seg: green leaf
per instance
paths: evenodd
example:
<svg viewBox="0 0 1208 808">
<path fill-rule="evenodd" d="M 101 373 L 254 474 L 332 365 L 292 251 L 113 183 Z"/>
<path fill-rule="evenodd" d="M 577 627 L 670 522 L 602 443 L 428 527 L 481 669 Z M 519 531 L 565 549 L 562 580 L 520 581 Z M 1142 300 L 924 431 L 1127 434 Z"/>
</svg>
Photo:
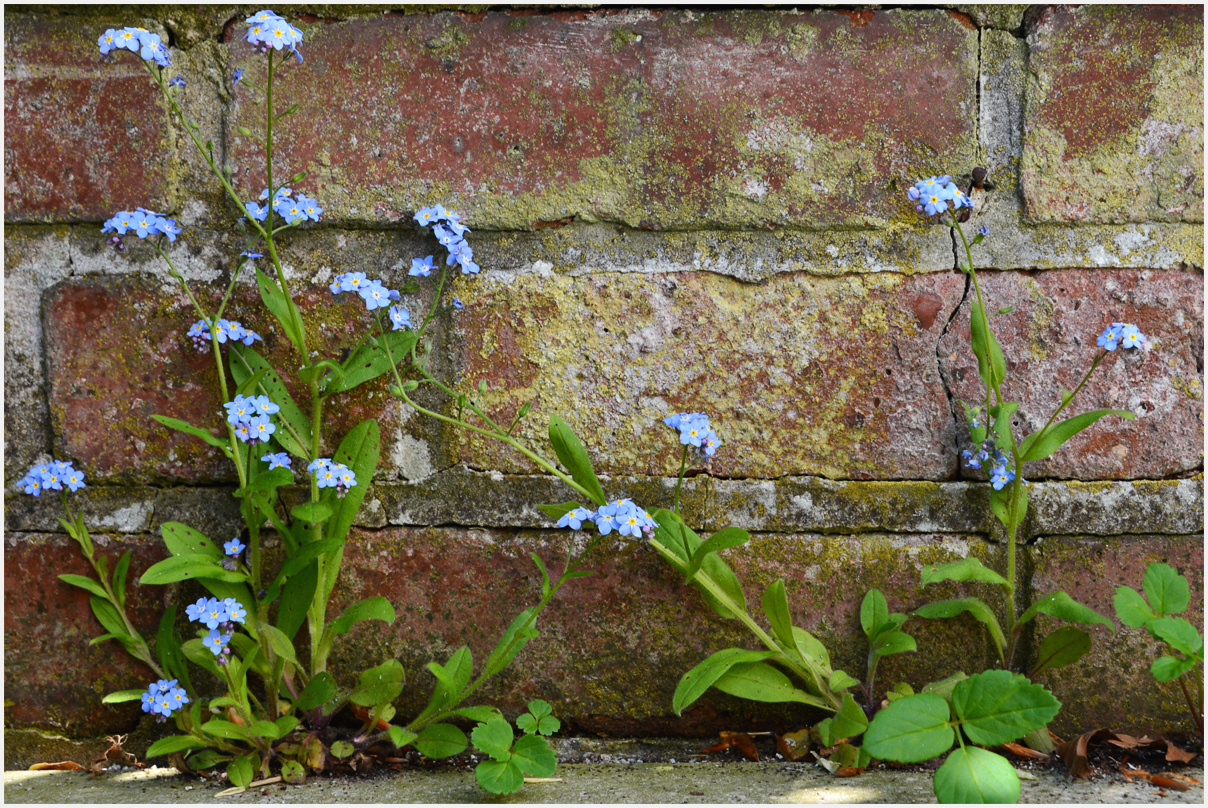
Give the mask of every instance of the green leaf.
<svg viewBox="0 0 1208 808">
<path fill-rule="evenodd" d="M 702 540 L 678 516 L 669 511 L 656 511 L 653 516 L 662 530 L 656 532 L 656 537 L 664 539 L 672 552 L 684 554 L 676 559 L 682 564 L 686 564 L 700 546 Z M 700 565 L 700 569 L 742 612 L 746 612 L 746 603 L 741 584 L 732 569 L 716 554 L 707 554 Z M 697 578 L 693 578 L 692 583 L 718 615 L 726 619 L 738 619 L 736 615 L 717 598 L 703 587 Z"/>
<path fill-rule="evenodd" d="M 561 726 L 560 720 L 551 715 L 540 717 L 536 730 L 537 734 L 545 736 L 549 736 L 558 732 Z"/>
<path fill-rule="evenodd" d="M 967 612 L 986 626 L 995 642 L 1000 658 L 1004 655 L 1005 639 L 1001 628 L 995 616 L 989 607 L 980 599 L 972 597 L 958 599 L 952 599 L 928 604 L 913 612 L 917 616 L 929 619 L 938 619 L 955 617 L 963 612 Z"/>
<path fill-rule="evenodd" d="M 537 777 L 550 777 L 555 773 L 557 765 L 557 759 L 547 740 L 541 737 L 529 735 L 518 739 L 512 751 L 512 759 L 526 775 Z"/>
<path fill-rule="evenodd" d="M 295 702 L 295 709 L 306 711 L 319 707 L 331 699 L 337 693 L 337 684 L 329 672 L 321 672 L 312 677 Z"/>
<path fill-rule="evenodd" d="M 734 527 L 727 527 L 715 533 L 695 550 L 690 560 L 685 574 L 686 582 L 690 582 L 696 574 L 706 557 L 721 550 L 744 544 L 750 539 L 750 534 L 745 530 Z"/>
<path fill-rule="evenodd" d="M 534 552 L 530 552 L 530 555 L 542 576 L 542 598 L 548 598 L 550 591 L 550 581 L 548 573 L 543 563 L 538 555 Z"/>
<path fill-rule="evenodd" d="M 990 490 L 990 500 L 991 510 L 1005 527 L 1010 527 L 1009 498 L 1016 484 L 1012 482 L 1011 484 L 1004 486 L 1002 490 Z M 1016 523 L 1021 524 L 1027 512 L 1028 506 L 1028 491 L 1027 486 L 1019 487 L 1019 502 Z"/>
<path fill-rule="evenodd" d="M 549 423 L 549 436 L 559 460 L 568 471 L 574 481 L 584 488 L 598 506 L 604 506 L 607 501 L 583 445 L 571 429 L 557 415 L 551 415 Z"/>
<path fill-rule="evenodd" d="M 1165 655 L 1155 660 L 1151 667 L 1151 673 L 1156 681 L 1165 683 L 1175 680 L 1195 666 L 1196 660 L 1191 658 L 1183 659 L 1169 655 Z"/>
<path fill-rule="evenodd" d="M 567 502 L 557 504 L 541 504 L 537 506 L 539 509 L 552 519 L 556 521 L 569 512 L 583 506 L 577 502 Z"/>
<path fill-rule="evenodd" d="M 986 746 L 994 746 L 1014 741 L 1031 731 L 1046 726 L 1056 715 L 1061 705 L 1043 685 L 1031 683 L 1026 677 L 1002 669 L 977 674 L 956 685 L 952 694 L 952 707 L 955 714 L 962 722 L 961 726 L 965 734 L 973 743 Z"/>
<path fill-rule="evenodd" d="M 518 766 L 510 761 L 500 761 L 492 759 L 480 762 L 475 769 L 475 777 L 478 783 L 488 792 L 499 795 L 512 793 L 520 789 L 523 784 L 523 774 Z"/>
<path fill-rule="evenodd" d="M 1156 616 L 1160 616 L 1178 613 L 1186 609 L 1191 601 L 1187 579 L 1168 565 L 1161 563 L 1150 564 L 1143 579 L 1143 588 Z"/>
<path fill-rule="evenodd" d="M 346 758 L 352 755 L 356 750 L 352 744 L 346 741 L 339 740 L 332 743 L 330 747 L 331 754 L 338 759 Z"/>
<path fill-rule="evenodd" d="M 512 622 L 487 660 L 483 672 L 486 677 L 493 676 L 506 668 L 524 646 L 532 639 L 538 635 L 534 619 L 533 624 L 521 630 L 536 611 L 538 607 L 530 607 L 519 614 Z"/>
<path fill-rule="evenodd" d="M 1044 459 L 1052 454 L 1077 433 L 1087 428 L 1106 415 L 1116 415 L 1132 421 L 1135 416 L 1130 412 L 1122 410 L 1101 409 L 1075 416 L 1052 425 L 1042 436 L 1040 431 L 1033 433 L 1027 437 L 1019 447 L 1020 460 L 1026 462 Z"/>
<path fill-rule="evenodd" d="M 253 774 L 253 767 L 249 755 L 240 755 L 233 759 L 227 768 L 227 774 L 230 782 L 235 786 L 245 788 L 251 783 Z"/>
<path fill-rule="evenodd" d="M 978 361 L 979 375 L 985 384 L 997 388 L 1005 378 L 1005 360 L 994 334 L 986 328 L 987 317 L 975 302 L 971 312 L 971 340 L 972 348 Z"/>
<path fill-rule="evenodd" d="M 307 613 L 313 601 L 318 585 L 318 576 L 317 561 L 313 558 L 303 569 L 289 577 L 282 587 L 277 618 L 277 626 L 291 641 L 301 626 L 305 622 Z"/>
<path fill-rule="evenodd" d="M 256 268 L 256 278 L 261 298 L 265 305 L 278 321 L 287 337 L 300 353 L 303 349 L 303 341 L 296 326 L 289 299 L 275 280 L 271 278 L 258 268 Z"/>
<path fill-rule="evenodd" d="M 818 705 L 818 699 L 795 687 L 785 674 L 778 669 L 764 662 L 740 662 L 732 666 L 713 682 L 714 687 L 726 693 L 750 700 L 765 702 L 797 702 Z"/>
<path fill-rule="evenodd" d="M 833 692 L 837 693 L 849 688 L 860 684 L 860 682 L 840 669 L 831 673 L 828 682 L 828 688 Z"/>
<path fill-rule="evenodd" d="M 863 734 L 868 727 L 868 719 L 862 708 L 857 705 L 850 693 L 844 693 L 840 710 L 832 718 L 831 730 L 836 738 L 851 738 Z"/>
<path fill-rule="evenodd" d="M 502 714 L 498 708 L 490 706 L 467 706 L 448 711 L 448 715 L 466 718 L 477 723 L 484 723 L 496 718 L 503 718 Z"/>
<path fill-rule="evenodd" d="M 787 649 L 795 649 L 796 645 L 793 633 L 793 624 L 783 580 L 776 580 L 766 589 L 762 599 L 762 607 L 771 627 L 773 636 L 781 646 Z"/>
<path fill-rule="evenodd" d="M 942 696 L 931 694 L 919 694 L 895 700 L 875 715 L 863 737 L 863 747 L 873 758 L 908 763 L 917 763 L 939 756 L 950 749 L 955 739 L 954 731 L 949 724 L 950 711 L 948 703 Z"/>
<path fill-rule="evenodd" d="M 1008 453 L 1012 444 L 1011 429 L 1011 419 L 1018 408 L 1018 402 L 1004 402 L 990 407 L 989 412 L 993 419 L 992 429 L 996 445 L 1004 454 Z"/>
<path fill-rule="evenodd" d="M 318 541 L 311 541 L 304 544 L 299 548 L 285 561 L 273 582 L 268 587 L 262 600 L 270 602 L 277 597 L 284 582 L 290 578 L 303 572 L 317 558 L 327 553 L 341 549 L 345 543 L 343 539 L 322 539 Z"/>
<path fill-rule="evenodd" d="M 131 558 L 131 551 L 127 550 L 121 557 L 115 566 L 112 581 L 112 589 L 116 596 L 119 608 L 125 608 L 126 581 Z"/>
<path fill-rule="evenodd" d="M 84 589 L 102 598 L 108 599 L 108 595 L 102 585 L 98 582 L 90 578 L 84 576 L 73 574 L 59 574 L 59 579 L 67 583 Z"/>
<path fill-rule="evenodd" d="M 326 386 L 324 394 L 329 396 L 335 393 L 345 392 L 374 379 L 389 371 L 391 367 L 391 358 L 397 363 L 406 358 L 416 341 L 416 334 L 409 330 L 387 333 L 385 343 L 390 352 L 389 359 L 378 338 L 375 345 L 367 341 L 344 364 L 345 368 L 343 378 L 333 377 Z"/>
<path fill-rule="evenodd" d="M 208 430 L 197 427 L 181 420 L 157 414 L 152 414 L 151 418 L 165 426 L 199 438 L 209 444 L 230 452 L 229 437 L 216 437 Z"/>
<path fill-rule="evenodd" d="M 275 723 L 264 720 L 259 720 L 254 723 L 248 728 L 250 733 L 255 736 L 267 738 L 274 741 L 282 735 L 279 728 Z"/>
<path fill-rule="evenodd" d="M 146 691 L 145 689 L 132 689 L 109 693 L 102 698 L 102 704 L 108 704 L 121 703 L 140 700 L 142 696 Z"/>
<path fill-rule="evenodd" d="M 229 721 L 218 719 L 212 719 L 201 725 L 200 729 L 207 734 L 217 737 L 228 739 L 246 740 L 251 737 L 250 731 L 241 726 Z"/>
<path fill-rule="evenodd" d="M 205 742 L 193 736 L 172 736 L 156 740 L 148 749 L 145 756 L 149 758 L 206 746 Z"/>
<path fill-rule="evenodd" d="M 374 706 L 391 702 L 403 692 L 405 674 L 402 665 L 396 660 L 391 659 L 380 665 L 362 672 L 357 685 L 349 695 L 349 701 L 362 706 Z"/>
<path fill-rule="evenodd" d="M 1157 617 L 1140 594 L 1130 587 L 1121 585 L 1116 591 L 1113 602 L 1117 617 L 1125 626 L 1136 629 L 1144 627 L 1148 622 Z"/>
<path fill-rule="evenodd" d="M 963 747 L 953 751 L 936 772 L 934 778 L 934 789 L 939 802 L 949 804 L 1012 804 L 1018 802 L 1021 792 L 1019 777 L 1011 763 L 1001 756 L 983 749 L 972 747 Z"/>
<path fill-rule="evenodd" d="M 201 667 L 220 679 L 225 678 L 219 671 L 216 663 L 214 654 L 206 648 L 201 640 L 194 638 L 182 643 L 182 652 L 188 660 Z M 194 704 L 200 704 L 195 699 Z"/>
<path fill-rule="evenodd" d="M 280 657 L 284 659 L 296 668 L 300 668 L 292 640 L 281 630 L 270 625 L 262 625 L 261 630 L 262 635 L 266 638 L 271 649 Z"/>
<path fill-rule="evenodd" d="M 825 676 L 829 676 L 831 672 L 831 665 L 828 652 L 824 644 L 806 630 L 794 625 L 793 630 L 794 638 L 798 651 L 802 656 Z"/>
<path fill-rule="evenodd" d="M 917 651 L 917 644 L 913 637 L 901 631 L 887 631 L 879 634 L 874 641 L 872 650 L 880 656 L 886 656 L 899 653 Z"/>
<path fill-rule="evenodd" d="M 552 706 L 547 702 L 541 699 L 536 699 L 529 702 L 527 706 L 529 712 L 538 719 L 552 714 Z"/>
<path fill-rule="evenodd" d="M 227 570 L 204 554 L 186 554 L 165 559 L 149 567 L 140 578 L 140 585 L 151 585 L 172 583 L 197 578 L 205 578 L 230 582 L 242 582 L 247 580 L 246 575 L 240 572 Z"/>
<path fill-rule="evenodd" d="M 948 580 L 957 581 L 978 581 L 1007 586 L 1008 582 L 996 572 L 984 566 L 980 560 L 970 556 L 955 562 L 928 566 L 924 568 L 921 577 L 921 584 L 926 585 Z"/>
<path fill-rule="evenodd" d="M 1114 634 L 1114 625 L 1110 620 L 1092 609 L 1076 601 L 1063 591 L 1057 591 L 1044 596 L 1036 601 L 1021 616 L 1018 622 L 1022 625 L 1041 613 L 1071 622 L 1088 625 L 1100 624 L 1107 626 Z"/>
<path fill-rule="evenodd" d="M 127 652 L 133 656 L 137 648 L 135 640 L 128 633 L 121 615 L 109 601 L 92 595 L 89 600 L 92 610 L 98 621 Z"/>
<path fill-rule="evenodd" d="M 328 626 L 334 635 L 341 635 L 349 631 L 354 624 L 367 620 L 378 620 L 390 625 L 396 620 L 396 614 L 392 604 L 383 596 L 374 596 L 347 607 L 336 620 L 332 621 Z"/>
<path fill-rule="evenodd" d="M 328 538 L 342 538 L 346 537 L 368 489 L 379 461 L 380 449 L 380 430 L 375 420 L 366 420 L 357 425 L 347 434 L 334 455 L 334 460 L 345 465 L 356 474 L 357 484 L 341 499 L 335 499 L 335 514 L 326 522 L 324 534 Z M 327 563 L 321 592 L 323 597 L 330 598 L 341 565 L 343 552 L 342 548 L 332 553 Z"/>
<path fill-rule="evenodd" d="M 1072 664 L 1090 651 L 1092 644 L 1091 636 L 1077 627 L 1066 626 L 1056 630 L 1044 638 L 1037 653 L 1038 661 L 1029 676 L 1033 676 L 1044 670 L 1063 667 Z"/>
<path fill-rule="evenodd" d="M 224 552 L 203 535 L 189 526 L 175 522 L 165 522 L 160 529 L 163 540 L 168 550 L 175 556 L 190 554 L 207 555 L 218 564 L 224 556 Z M 246 585 L 210 578 L 202 578 L 198 581 L 215 597 L 221 600 L 229 597 L 237 600 L 248 611 L 247 626 L 251 632 L 256 629 L 256 616 L 255 603 Z"/>
<path fill-rule="evenodd" d="M 419 737 L 417 733 L 409 731 L 402 727 L 395 726 L 391 726 L 388 731 L 391 741 L 395 746 L 400 748 L 409 745 Z"/>
<path fill-rule="evenodd" d="M 1203 653 L 1203 641 L 1199 633 L 1191 623 L 1183 618 L 1164 616 L 1151 621 L 1147 626 L 1148 630 L 1154 637 L 1167 643 L 1173 648 L 1189 657 L 1198 657 L 1202 659 Z"/>
<path fill-rule="evenodd" d="M 267 369 L 262 368 L 238 386 L 235 392 L 236 395 L 246 395 L 253 394 L 256 388 L 267 372 Z"/>
<path fill-rule="evenodd" d="M 699 698 L 723 675 L 734 665 L 749 662 L 761 661 L 775 655 L 771 652 L 752 651 L 736 648 L 730 648 L 714 653 L 684 675 L 678 684 L 673 697 L 673 711 L 678 715 Z"/>
<path fill-rule="evenodd" d="M 293 519 L 312 524 L 316 524 L 328 519 L 335 511 L 329 503 L 318 501 L 308 501 L 292 508 L 290 512 Z"/>
<path fill-rule="evenodd" d="M 504 761 L 508 760 L 511 756 L 510 750 L 514 739 L 514 733 L 507 721 L 501 718 L 492 718 L 487 722 L 478 724 L 471 733 L 471 741 L 475 747 L 497 760 Z"/>
<path fill-rule="evenodd" d="M 860 618 L 862 629 L 871 645 L 879 628 L 888 621 L 889 614 L 887 601 L 882 593 L 876 589 L 871 589 L 866 593 L 861 606 Z"/>
<path fill-rule="evenodd" d="M 186 762 L 193 771 L 200 771 L 212 769 L 223 763 L 231 761 L 231 756 L 223 753 L 218 750 L 206 748 L 189 755 Z"/>
<path fill-rule="evenodd" d="M 265 374 L 256 387 L 280 408 L 277 418 L 287 424 L 298 435 L 297 439 L 283 426 L 274 433 L 274 438 L 289 453 L 301 458 L 311 458 L 309 447 L 311 440 L 310 421 L 297 406 L 281 378 L 262 357 L 251 347 L 235 346 L 231 350 L 229 363 L 232 377 L 238 386 L 264 368 Z"/>
<path fill-rule="evenodd" d="M 290 715 L 286 715 L 278 718 L 274 723 L 277 729 L 277 737 L 283 737 L 293 731 L 300 724 L 300 720 L 296 716 Z"/>
<path fill-rule="evenodd" d="M 449 757 L 459 754 L 466 749 L 468 744 L 465 734 L 459 729 L 449 724 L 439 723 L 423 728 L 412 745 L 422 754 L 430 758 L 437 759 Z"/>
</svg>

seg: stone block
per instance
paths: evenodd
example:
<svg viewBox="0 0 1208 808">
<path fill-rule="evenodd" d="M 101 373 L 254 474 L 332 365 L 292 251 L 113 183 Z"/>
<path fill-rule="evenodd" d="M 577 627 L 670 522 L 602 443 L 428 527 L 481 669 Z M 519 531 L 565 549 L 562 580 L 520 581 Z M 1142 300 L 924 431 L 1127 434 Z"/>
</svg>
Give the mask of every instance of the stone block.
<svg viewBox="0 0 1208 808">
<path fill-rule="evenodd" d="M 97 47 L 97 37 L 106 29 L 92 22 L 5 14 L 5 221 L 12 222 L 79 220 L 103 221 L 119 210 L 142 206 L 160 210 L 172 208 L 172 156 L 166 109 L 159 89 L 150 81 L 136 54 L 128 53 L 115 64 L 106 64 Z M 114 21 L 111 25 L 139 24 Z"/>
<path fill-rule="evenodd" d="M 1073 665 L 1040 673 L 1036 680 L 1047 685 L 1064 704 L 1052 728 L 1065 738 L 1102 726 L 1135 735 L 1189 734 L 1194 728 L 1181 692 L 1176 683 L 1160 685 L 1150 675 L 1152 661 L 1165 652 L 1162 645 L 1143 630 L 1128 629 L 1117 621 L 1112 601 L 1117 587 L 1128 586 L 1142 593 L 1142 580 L 1149 563 L 1164 562 L 1188 578 L 1191 592 L 1190 611 L 1181 615 L 1199 628 L 1203 625 L 1204 560 L 1202 535 L 1170 536 L 1145 535 L 1128 537 L 1057 536 L 1042 539 L 1031 548 L 1033 598 L 1061 589 L 1114 622 L 1114 633 L 1099 625 L 1089 629 L 1094 643 L 1091 652 Z M 1064 622 L 1041 615 L 1037 620 L 1035 643 Z M 1033 649 L 1031 664 L 1036 661 Z"/>
<path fill-rule="evenodd" d="M 381 225 L 407 218 L 424 203 L 441 202 L 465 214 L 470 225 L 490 229 L 526 229 L 570 219 L 612 221 L 643 229 L 804 227 L 883 227 L 908 208 L 898 189 L 898 175 L 970 166 L 975 152 L 977 31 L 941 11 L 839 12 L 612 10 L 603 13 L 535 14 L 524 12 L 442 13 L 304 24 L 306 63 L 281 71 L 276 97 L 305 109 L 282 128 L 275 169 L 280 177 L 305 170 L 332 221 Z M 228 126 L 236 175 L 262 176 L 262 155 L 233 127 L 260 125 L 261 109 L 241 90 Z M 248 66 L 248 78 L 261 83 L 265 69 L 231 27 L 229 68 Z"/>
<path fill-rule="evenodd" d="M 1108 416 L 1073 438 L 1052 457 L 1028 465 L 1028 476 L 1085 479 L 1152 479 L 1193 471 L 1202 466 L 1203 377 L 1202 364 L 1203 294 L 1202 275 L 1193 272 L 1118 270 L 1064 270 L 1032 273 L 979 273 L 979 282 L 988 312 L 1013 305 L 1012 313 L 992 316 L 991 325 L 1006 358 L 1007 378 L 1002 390 L 1006 400 L 1021 402 L 1014 421 L 1017 439 L 1043 427 L 1060 402 L 1061 389 L 1074 390 L 1098 353 L 1096 339 L 1114 321 L 1136 323 L 1151 341 L 1149 351 L 1119 350 L 1109 353 L 1069 408 L 1068 416 L 1105 407 L 1133 412 L 1134 421 Z M 970 345 L 971 291 L 940 344 L 941 364 L 964 442 L 969 439 L 959 401 L 984 404 L 985 392 Z"/>
<path fill-rule="evenodd" d="M 1128 222 L 1203 221 L 1203 7 L 1197 6 L 1062 5 L 1045 8 L 1031 22 L 1028 38 L 1032 76 L 1025 114 L 1025 144 L 1023 156 L 1023 186 L 1026 218 L 1036 222 L 1124 223 Z"/>
<path fill-rule="evenodd" d="M 467 308 L 460 313 L 452 343 L 457 374 L 467 390 L 485 381 L 489 390 L 478 398 L 496 418 L 509 420 L 525 401 L 533 400 L 533 410 L 517 431 L 534 446 L 547 447 L 546 414 L 559 413 L 582 439 L 599 473 L 676 475 L 681 449 L 676 433 L 660 420 L 677 411 L 707 411 L 723 444 L 707 467 L 714 476 L 771 478 L 794 473 L 853 478 L 944 478 L 955 470 L 952 424 L 934 353 L 948 316 L 963 294 L 963 278 L 956 275 L 817 277 L 781 274 L 757 286 L 706 273 L 680 273 L 673 276 L 553 276 L 483 277 L 464 292 Z M 473 435 L 457 434 L 451 457 L 472 466 L 526 472 L 508 448 Z"/>
</svg>

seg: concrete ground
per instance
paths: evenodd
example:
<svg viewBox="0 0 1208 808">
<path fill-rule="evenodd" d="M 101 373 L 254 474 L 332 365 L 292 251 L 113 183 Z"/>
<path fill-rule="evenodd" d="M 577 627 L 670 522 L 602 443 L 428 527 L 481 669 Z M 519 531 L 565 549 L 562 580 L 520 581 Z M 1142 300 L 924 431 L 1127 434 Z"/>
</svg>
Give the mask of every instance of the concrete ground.
<svg viewBox="0 0 1208 808">
<path fill-rule="evenodd" d="M 581 762 L 560 764 L 554 782 L 527 783 L 517 795 L 496 798 L 479 788 L 469 767 L 449 765 L 399 771 L 379 769 L 363 777 L 314 778 L 302 785 L 273 784 L 218 798 L 226 785 L 180 775 L 172 768 L 125 769 L 93 778 L 80 772 L 9 771 L 4 774 L 4 801 L 11 804 L 82 803 L 196 803 L 220 800 L 235 803 L 918 803 L 935 802 L 929 771 L 871 770 L 852 778 L 834 778 L 814 763 L 767 760 L 755 763 L 728 759 L 734 752 L 705 756 L 695 754 L 701 742 L 564 739 L 559 743 L 561 755 Z M 1201 782 L 1185 792 L 1163 790 L 1143 780 L 1128 781 L 1115 772 L 1072 782 L 1060 765 L 1017 764 L 1022 777 L 1022 803 L 1204 803 L 1202 757 L 1196 765 L 1176 770 Z"/>
</svg>

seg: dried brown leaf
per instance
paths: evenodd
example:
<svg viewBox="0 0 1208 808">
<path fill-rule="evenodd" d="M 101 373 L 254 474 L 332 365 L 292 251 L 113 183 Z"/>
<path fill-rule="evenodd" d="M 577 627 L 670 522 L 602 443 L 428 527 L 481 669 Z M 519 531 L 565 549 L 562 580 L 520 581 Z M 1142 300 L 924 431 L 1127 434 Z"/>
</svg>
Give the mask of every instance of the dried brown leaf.
<svg viewBox="0 0 1208 808">
<path fill-rule="evenodd" d="M 752 738 L 748 733 L 721 731 L 719 742 L 699 751 L 701 755 L 711 754 L 735 747 L 743 756 L 752 761 L 758 761 L 759 757 Z"/>
<path fill-rule="evenodd" d="M 833 772 L 833 776 L 838 777 L 850 777 L 857 776 L 865 770 L 865 767 L 853 767 L 849 766 L 840 768 Z"/>
<path fill-rule="evenodd" d="M 1115 733 L 1105 727 L 1082 734 L 1077 738 L 1060 744 L 1057 750 L 1070 775 L 1074 777 L 1088 777 L 1091 772 L 1087 757 L 1089 747 L 1094 743 L 1117 737 Z"/>
<path fill-rule="evenodd" d="M 29 771 L 62 771 L 81 770 L 86 767 L 73 761 L 63 761 L 48 763 L 35 763 L 29 767 Z"/>
<path fill-rule="evenodd" d="M 1016 743 L 1003 743 L 1002 747 L 1016 756 L 1024 758 L 1040 760 L 1047 760 L 1052 759 L 1050 755 Z"/>
<path fill-rule="evenodd" d="M 809 728 L 777 736 L 777 749 L 788 761 L 795 761 L 805 756 L 808 750 L 809 738 Z"/>
<path fill-rule="evenodd" d="M 1163 742 L 1159 740 L 1152 739 L 1147 736 L 1143 736 L 1138 738 L 1121 733 L 1116 733 L 1114 738 L 1108 738 L 1107 742 L 1123 749 L 1128 750 L 1146 749 L 1152 747 L 1160 747 Z"/>
<path fill-rule="evenodd" d="M 1170 762 L 1189 763 L 1198 755 L 1193 752 L 1187 752 L 1169 741 L 1166 741 L 1167 749 L 1165 759 Z"/>
</svg>

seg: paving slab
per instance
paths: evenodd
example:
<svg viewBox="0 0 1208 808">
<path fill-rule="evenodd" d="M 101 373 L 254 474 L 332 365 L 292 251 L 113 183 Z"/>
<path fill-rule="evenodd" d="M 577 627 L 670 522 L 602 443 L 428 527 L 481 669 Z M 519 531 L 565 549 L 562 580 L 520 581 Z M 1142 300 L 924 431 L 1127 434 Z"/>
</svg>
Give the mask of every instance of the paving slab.
<svg viewBox="0 0 1208 808">
<path fill-rule="evenodd" d="M 119 771 L 94 778 L 80 772 L 4 772 L 4 800 L 11 804 L 78 803 L 109 804 L 227 803 L 232 804 L 311 803 L 495 803 L 518 804 L 624 803 L 935 803 L 930 772 L 874 769 L 852 778 L 834 778 L 814 763 L 777 761 L 745 762 L 695 761 L 679 759 L 633 764 L 629 762 L 560 764 L 556 782 L 526 784 L 518 794 L 496 798 L 478 787 L 469 768 L 446 766 L 432 769 L 374 773 L 363 777 L 314 778 L 302 785 L 286 786 L 279 783 L 217 799 L 226 784 L 208 783 L 199 777 L 181 775 L 173 768 Z M 1162 791 L 1144 781 L 1128 782 L 1118 774 L 1071 781 L 1060 766 L 1023 769 L 1021 803 L 1204 803 L 1202 783 L 1185 792 Z M 1203 782 L 1203 766 L 1184 769 L 1183 773 Z"/>
</svg>

